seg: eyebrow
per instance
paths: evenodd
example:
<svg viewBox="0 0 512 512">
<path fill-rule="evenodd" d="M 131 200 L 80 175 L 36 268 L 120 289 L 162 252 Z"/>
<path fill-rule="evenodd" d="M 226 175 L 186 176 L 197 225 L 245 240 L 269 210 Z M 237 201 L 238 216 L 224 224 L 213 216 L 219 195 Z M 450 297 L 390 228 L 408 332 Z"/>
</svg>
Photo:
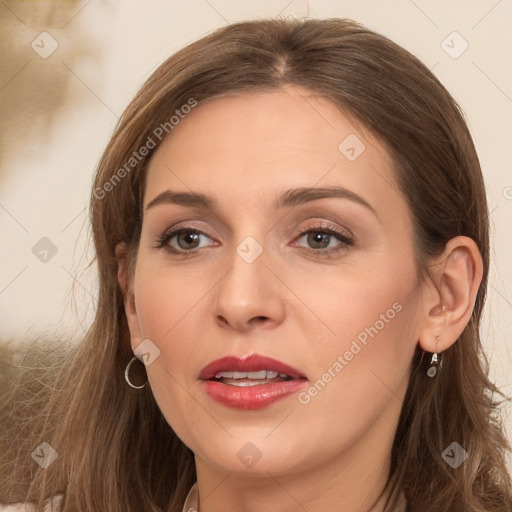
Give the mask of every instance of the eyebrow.
<svg viewBox="0 0 512 512">
<path fill-rule="evenodd" d="M 281 209 L 287 207 L 293 207 L 320 199 L 333 198 L 347 199 L 356 203 L 368 209 L 378 218 L 379 217 L 375 209 L 363 198 L 350 190 L 337 186 L 332 186 L 328 187 L 301 187 L 287 190 L 276 198 L 273 204 L 273 209 Z M 202 193 L 177 192 L 170 190 L 166 190 L 157 196 L 149 202 L 145 209 L 146 211 L 159 205 L 166 204 L 175 204 L 184 206 L 208 209 L 214 211 L 220 211 L 220 206 L 216 198 Z"/>
</svg>

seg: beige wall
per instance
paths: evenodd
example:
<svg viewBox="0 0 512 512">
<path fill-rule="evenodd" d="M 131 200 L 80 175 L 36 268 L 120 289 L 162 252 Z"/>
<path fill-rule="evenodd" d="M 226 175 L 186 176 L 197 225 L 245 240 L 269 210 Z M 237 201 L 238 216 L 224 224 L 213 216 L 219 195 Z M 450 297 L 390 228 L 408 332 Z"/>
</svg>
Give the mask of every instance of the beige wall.
<svg viewBox="0 0 512 512">
<path fill-rule="evenodd" d="M 0 85 L 2 96 L 2 162 L 0 174 L 0 228 L 3 235 L 0 280 L 1 340 L 24 340 L 45 332 L 51 339 L 56 331 L 78 340 L 92 319 L 96 286 L 94 271 L 83 271 L 92 253 L 88 247 L 87 202 L 94 167 L 119 115 L 142 82 L 163 59 L 182 46 L 217 27 L 236 20 L 281 15 L 352 18 L 392 38 L 424 61 L 457 99 L 466 113 L 483 166 L 491 212 L 493 247 L 489 297 L 482 331 L 495 379 L 505 392 L 512 393 L 512 265 L 512 169 L 512 108 L 511 35 L 512 3 L 506 0 L 427 1 L 423 0 L 372 1 L 298 0 L 243 2 L 232 0 L 191 0 L 187 1 L 97 0 L 91 2 L 15 1 L 0 3 L 3 53 Z M 43 257 L 47 249 L 47 262 L 40 261 L 34 252 Z"/>
</svg>

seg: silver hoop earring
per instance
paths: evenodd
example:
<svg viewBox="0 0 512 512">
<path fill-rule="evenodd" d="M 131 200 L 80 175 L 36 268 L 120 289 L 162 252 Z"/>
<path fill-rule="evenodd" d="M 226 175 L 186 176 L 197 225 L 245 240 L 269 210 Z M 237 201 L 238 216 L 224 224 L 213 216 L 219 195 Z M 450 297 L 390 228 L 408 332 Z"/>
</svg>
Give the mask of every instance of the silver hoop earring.
<svg viewBox="0 0 512 512">
<path fill-rule="evenodd" d="M 148 381 L 147 379 L 147 375 L 146 374 L 146 379 L 144 383 L 140 385 L 137 385 L 131 382 L 129 374 L 131 366 L 135 361 L 139 361 L 139 363 L 142 364 L 138 359 L 138 358 L 134 356 L 127 365 L 125 369 L 125 374 L 124 372 L 125 379 L 129 386 L 135 389 L 141 389 L 145 387 Z"/>
<path fill-rule="evenodd" d="M 427 371 L 427 376 L 432 378 L 436 377 L 438 370 L 442 370 L 442 354 L 437 352 L 437 348 L 439 339 L 439 334 L 436 337 L 436 352 L 432 354 L 432 355 L 429 367 Z"/>
</svg>

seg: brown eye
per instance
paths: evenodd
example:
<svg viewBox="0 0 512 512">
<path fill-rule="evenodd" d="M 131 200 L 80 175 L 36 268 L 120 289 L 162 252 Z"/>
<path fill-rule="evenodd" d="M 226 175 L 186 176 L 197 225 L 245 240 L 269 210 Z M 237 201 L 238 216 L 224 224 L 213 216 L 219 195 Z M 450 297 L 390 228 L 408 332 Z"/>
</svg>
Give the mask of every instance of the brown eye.
<svg viewBox="0 0 512 512">
<path fill-rule="evenodd" d="M 328 247 L 332 237 L 332 235 L 328 233 L 319 231 L 312 231 L 307 234 L 307 241 L 311 248 L 320 249 L 324 249 Z"/>
<path fill-rule="evenodd" d="M 194 249 L 198 247 L 199 243 L 200 234 L 197 232 L 189 231 L 185 231 L 175 235 L 179 248 L 184 249 Z"/>
<path fill-rule="evenodd" d="M 327 227 L 327 223 L 316 223 L 307 226 L 301 231 L 296 239 L 295 244 L 314 256 L 323 257 L 334 256 L 338 253 L 345 251 L 354 245 L 354 241 L 349 232 L 339 231 L 333 227 Z"/>
<path fill-rule="evenodd" d="M 187 228 L 181 228 L 167 233 L 158 238 L 158 248 L 165 248 L 171 252 L 185 254 L 194 252 L 202 247 L 205 247 L 212 244 L 204 243 L 201 246 L 201 237 L 209 239 L 207 235 L 195 229 Z"/>
</svg>

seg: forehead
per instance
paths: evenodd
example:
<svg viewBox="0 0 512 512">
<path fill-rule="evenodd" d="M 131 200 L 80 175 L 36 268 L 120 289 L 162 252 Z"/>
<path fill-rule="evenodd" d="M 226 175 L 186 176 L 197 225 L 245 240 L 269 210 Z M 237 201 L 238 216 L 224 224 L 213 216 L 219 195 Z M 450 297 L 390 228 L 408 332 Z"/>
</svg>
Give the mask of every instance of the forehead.
<svg viewBox="0 0 512 512">
<path fill-rule="evenodd" d="M 378 210 L 389 211 L 392 203 L 403 210 L 405 203 L 396 183 L 389 154 L 376 138 L 359 123 L 349 120 L 334 104 L 305 89 L 293 86 L 270 92 L 260 92 L 216 98 L 198 106 L 182 119 L 164 140 L 150 162 L 146 184 L 145 205 L 164 190 L 172 190 L 201 192 L 218 198 L 219 203 L 227 202 L 242 206 L 263 201 L 271 202 L 276 198 L 275 192 L 295 187 L 342 186 L 366 198 Z"/>
</svg>

